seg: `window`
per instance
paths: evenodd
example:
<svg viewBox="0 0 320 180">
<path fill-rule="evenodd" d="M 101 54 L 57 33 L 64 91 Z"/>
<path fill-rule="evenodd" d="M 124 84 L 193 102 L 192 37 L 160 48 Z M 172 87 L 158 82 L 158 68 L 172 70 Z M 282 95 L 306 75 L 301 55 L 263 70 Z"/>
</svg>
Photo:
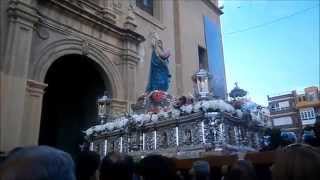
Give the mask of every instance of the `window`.
<svg viewBox="0 0 320 180">
<path fill-rule="evenodd" d="M 310 111 L 306 112 L 308 113 L 308 118 L 309 120 L 312 116 L 311 117 L 311 112 Z"/>
<path fill-rule="evenodd" d="M 315 114 L 314 111 L 311 111 L 311 118 L 315 118 Z"/>
<path fill-rule="evenodd" d="M 154 4 L 153 0 L 136 0 L 136 3 L 137 7 L 138 7 L 146 12 L 147 12 L 151 15 L 154 15 Z"/>
<path fill-rule="evenodd" d="M 307 125 L 314 124 L 316 119 L 315 120 L 315 115 L 314 108 L 302 108 L 304 109 L 300 109 L 300 115 L 302 122 L 303 125 Z"/>
<path fill-rule="evenodd" d="M 198 50 L 199 62 L 199 69 L 204 69 L 208 71 L 208 61 L 207 50 L 205 48 L 198 46 Z"/>
<path fill-rule="evenodd" d="M 288 109 L 289 107 L 290 109 L 290 105 L 289 101 L 283 101 L 281 102 L 276 103 L 272 104 L 271 105 L 271 109 L 275 111 L 279 111 Z"/>
<path fill-rule="evenodd" d="M 304 95 L 303 97 L 303 101 L 306 101 L 306 97 Z"/>
<path fill-rule="evenodd" d="M 300 112 L 300 118 L 303 119 L 304 119 L 303 114 L 304 113 Z"/>
<path fill-rule="evenodd" d="M 279 105 L 280 110 L 289 108 L 290 106 L 290 105 L 289 101 L 282 101 L 284 102 L 279 102 L 278 107 Z"/>
</svg>

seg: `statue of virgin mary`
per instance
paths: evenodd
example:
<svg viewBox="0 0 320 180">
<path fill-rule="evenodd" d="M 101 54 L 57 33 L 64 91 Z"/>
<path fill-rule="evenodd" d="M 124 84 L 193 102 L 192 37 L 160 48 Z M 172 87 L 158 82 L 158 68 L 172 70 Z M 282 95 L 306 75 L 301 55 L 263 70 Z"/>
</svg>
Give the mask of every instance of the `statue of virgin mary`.
<svg viewBox="0 0 320 180">
<path fill-rule="evenodd" d="M 155 90 L 166 91 L 168 90 L 170 82 L 171 75 L 170 75 L 168 67 L 169 62 L 170 52 L 169 50 L 164 50 L 163 46 L 163 42 L 160 39 L 156 38 L 152 46 L 152 54 L 150 66 L 149 80 L 147 85 L 146 92 L 148 93 Z"/>
</svg>

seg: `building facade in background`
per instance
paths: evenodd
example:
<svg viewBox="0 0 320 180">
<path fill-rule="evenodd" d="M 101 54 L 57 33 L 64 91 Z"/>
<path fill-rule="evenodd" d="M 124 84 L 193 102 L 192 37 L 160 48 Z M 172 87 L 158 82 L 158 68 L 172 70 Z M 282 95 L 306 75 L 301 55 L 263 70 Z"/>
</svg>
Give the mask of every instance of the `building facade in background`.
<svg viewBox="0 0 320 180">
<path fill-rule="evenodd" d="M 224 98 L 226 91 L 222 46 L 220 28 L 220 16 L 222 12 L 217 6 L 217 0 L 178 1 L 157 0 L 2 0 L 0 8 L 0 145 L 0 151 L 7 151 L 18 146 L 44 144 L 71 149 L 75 149 L 82 135 L 78 133 L 96 123 L 96 99 L 106 91 L 112 98 L 111 106 L 112 112 L 121 112 L 128 111 L 131 104 L 135 102 L 138 96 L 144 93 L 148 79 L 151 55 L 151 34 L 157 34 L 162 40 L 165 47 L 171 50 L 169 69 L 172 76 L 169 93 L 175 96 L 186 95 L 192 92 L 192 86 L 191 75 L 201 67 L 207 66 L 214 79 L 219 79 L 217 96 Z M 215 63 L 219 65 L 219 69 L 210 69 Z M 205 33 L 211 31 L 215 34 Z M 212 44 L 217 45 L 212 48 Z"/>
<path fill-rule="evenodd" d="M 320 95 L 318 87 L 308 87 L 301 93 L 297 93 L 297 91 L 292 91 L 288 93 L 284 93 L 280 95 L 272 96 L 268 96 L 268 102 L 270 111 L 270 115 L 272 122 L 273 127 L 277 127 L 287 131 L 292 131 L 299 132 L 303 128 L 308 125 L 313 125 L 315 122 L 317 116 L 320 116 Z"/>
<path fill-rule="evenodd" d="M 320 116 L 320 95 L 319 88 L 317 87 L 307 87 L 309 88 L 305 88 L 304 92 L 298 94 L 296 98 L 296 107 L 299 113 L 299 117 L 301 121 L 302 126 L 305 126 L 314 124 L 317 116 Z"/>
</svg>

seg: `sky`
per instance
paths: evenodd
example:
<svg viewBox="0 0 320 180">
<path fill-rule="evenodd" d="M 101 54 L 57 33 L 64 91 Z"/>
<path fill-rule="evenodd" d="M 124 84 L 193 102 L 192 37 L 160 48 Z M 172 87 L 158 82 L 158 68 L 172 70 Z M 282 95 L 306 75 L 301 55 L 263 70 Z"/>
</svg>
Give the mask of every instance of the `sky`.
<svg viewBox="0 0 320 180">
<path fill-rule="evenodd" d="M 224 0 L 219 4 L 224 6 L 223 10 L 224 14 L 221 17 L 222 35 L 227 84 L 229 93 L 234 86 L 234 82 L 238 82 L 239 87 L 248 91 L 248 97 L 259 104 L 263 105 L 267 105 L 267 95 L 273 95 L 294 90 L 302 91 L 306 87 L 314 85 L 319 86 L 320 82 L 320 75 L 319 68 L 320 64 L 319 51 L 319 15 L 320 0 L 258 0 Z"/>
</svg>

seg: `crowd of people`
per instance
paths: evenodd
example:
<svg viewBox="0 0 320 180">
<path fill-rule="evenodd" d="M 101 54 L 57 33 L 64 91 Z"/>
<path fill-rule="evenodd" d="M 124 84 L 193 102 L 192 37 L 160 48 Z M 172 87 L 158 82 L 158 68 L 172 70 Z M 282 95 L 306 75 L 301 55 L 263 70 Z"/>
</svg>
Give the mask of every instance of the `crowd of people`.
<svg viewBox="0 0 320 180">
<path fill-rule="evenodd" d="M 273 142 L 269 145 L 275 150 L 276 154 L 273 164 L 266 166 L 262 168 L 247 160 L 239 160 L 229 166 L 218 167 L 214 167 L 205 160 L 200 160 L 194 161 L 190 170 L 176 168 L 176 159 L 170 158 L 160 155 L 150 155 L 138 161 L 127 155 L 113 152 L 102 158 L 96 152 L 90 151 L 83 151 L 74 159 L 67 153 L 51 147 L 45 146 L 23 147 L 12 150 L 0 164 L 0 180 L 318 180 L 320 177 L 320 152 L 319 148 L 320 136 L 320 121 L 318 121 L 312 129 L 316 138 L 311 140 L 303 136 L 303 143 L 291 143 L 290 137 L 286 137 L 288 141 Z"/>
</svg>

